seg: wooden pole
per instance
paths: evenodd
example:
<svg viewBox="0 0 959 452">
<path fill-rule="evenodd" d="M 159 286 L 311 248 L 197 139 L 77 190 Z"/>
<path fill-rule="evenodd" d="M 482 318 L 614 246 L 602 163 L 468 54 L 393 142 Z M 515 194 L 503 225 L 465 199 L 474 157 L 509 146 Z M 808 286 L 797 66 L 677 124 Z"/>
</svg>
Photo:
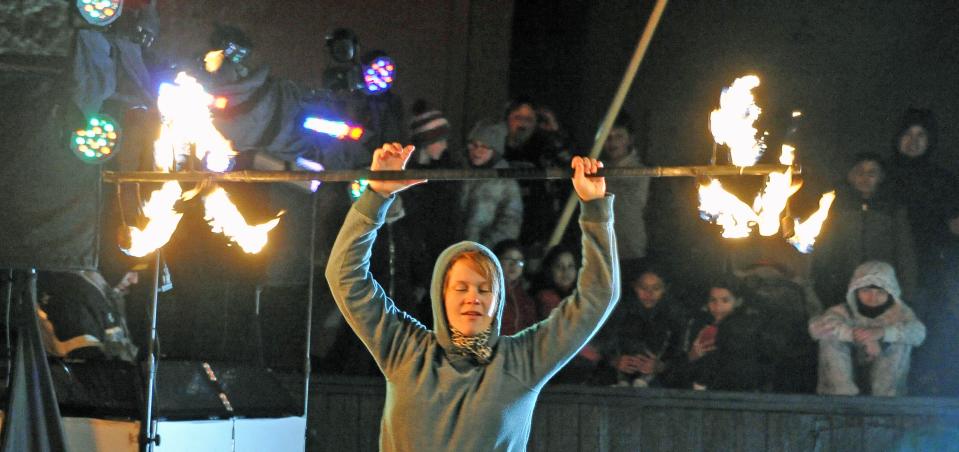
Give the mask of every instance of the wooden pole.
<svg viewBox="0 0 959 452">
<path fill-rule="evenodd" d="M 623 103 L 633 81 L 666 6 L 667 0 L 658 0 L 643 32 L 625 74 L 595 138 L 594 143 L 589 155 L 592 159 L 598 158 L 614 122 L 620 111 Z M 563 236 L 577 204 L 577 197 L 576 193 L 571 193 L 548 243 L 548 247 L 552 247 L 558 244 Z"/>
</svg>

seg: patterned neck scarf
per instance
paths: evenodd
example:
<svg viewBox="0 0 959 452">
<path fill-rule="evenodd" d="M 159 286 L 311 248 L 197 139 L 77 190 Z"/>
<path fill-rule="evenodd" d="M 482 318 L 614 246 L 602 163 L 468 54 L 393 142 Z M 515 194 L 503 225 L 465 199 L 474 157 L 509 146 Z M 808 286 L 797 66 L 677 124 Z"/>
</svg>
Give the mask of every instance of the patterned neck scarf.
<svg viewBox="0 0 959 452">
<path fill-rule="evenodd" d="M 451 336 L 451 340 L 453 347 L 452 353 L 473 358 L 481 365 L 488 364 L 491 360 L 492 350 L 489 344 L 489 340 L 492 330 L 492 326 L 474 336 L 467 336 L 450 325 Z"/>
</svg>

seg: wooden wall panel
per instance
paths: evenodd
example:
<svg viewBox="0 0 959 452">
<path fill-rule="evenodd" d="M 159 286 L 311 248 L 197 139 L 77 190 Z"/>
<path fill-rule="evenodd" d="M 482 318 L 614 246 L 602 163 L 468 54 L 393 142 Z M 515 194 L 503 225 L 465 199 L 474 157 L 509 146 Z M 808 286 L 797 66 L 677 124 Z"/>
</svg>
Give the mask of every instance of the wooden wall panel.
<svg viewBox="0 0 959 452">
<path fill-rule="evenodd" d="M 557 386 L 544 391 L 534 416 L 528 451 L 694 451 L 698 450 L 791 452 L 820 451 L 888 451 L 906 435 L 917 444 L 940 444 L 959 435 L 953 428 L 959 415 L 959 401 L 950 399 L 844 397 L 625 389 Z M 384 394 L 381 380 L 324 377 L 312 383 L 309 417 L 310 450 L 363 451 L 376 449 Z"/>
</svg>

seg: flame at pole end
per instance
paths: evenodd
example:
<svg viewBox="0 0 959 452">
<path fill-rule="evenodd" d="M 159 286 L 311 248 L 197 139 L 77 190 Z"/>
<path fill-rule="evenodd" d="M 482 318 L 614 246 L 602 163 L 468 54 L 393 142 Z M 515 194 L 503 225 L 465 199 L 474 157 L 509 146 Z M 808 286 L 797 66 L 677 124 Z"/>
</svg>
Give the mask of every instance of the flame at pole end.
<svg viewBox="0 0 959 452">
<path fill-rule="evenodd" d="M 723 90 L 720 100 L 720 109 L 713 111 L 710 116 L 710 130 L 717 144 L 724 144 L 729 147 L 733 165 L 741 166 L 750 166 L 755 164 L 765 150 L 765 144 L 762 138 L 756 138 L 757 129 L 752 126 L 762 111 L 755 103 L 754 97 L 751 91 L 761 83 L 756 75 L 748 75 L 735 80 L 731 86 Z"/>
<path fill-rule="evenodd" d="M 759 222 L 759 218 L 753 210 L 734 195 L 726 191 L 718 180 L 713 180 L 707 185 L 699 186 L 700 210 L 701 217 L 705 220 L 713 222 L 723 227 L 722 237 L 727 238 L 745 238 L 749 236 L 751 228 L 750 224 Z"/>
<path fill-rule="evenodd" d="M 204 198 L 205 212 L 204 219 L 208 221 L 214 233 L 222 233 L 240 246 L 247 254 L 255 254 L 261 251 L 268 241 L 267 233 L 279 223 L 279 217 L 262 224 L 252 226 L 247 223 L 237 208 L 230 200 L 226 192 L 222 188 L 218 187 Z"/>
<path fill-rule="evenodd" d="M 160 86 L 157 103 L 162 119 L 161 135 L 155 144 L 155 159 L 158 167 L 168 171 L 172 170 L 176 162 L 184 162 L 190 155 L 191 144 L 196 146 L 196 158 L 206 161 L 207 169 L 217 172 L 229 170 L 235 152 L 231 144 L 216 128 L 213 124 L 210 107 L 215 101 L 214 96 L 210 95 L 197 80 L 181 71 L 177 76 L 173 84 L 165 83 Z"/>
<path fill-rule="evenodd" d="M 753 210 L 758 214 L 759 233 L 763 236 L 772 236 L 778 232 L 781 224 L 780 219 L 782 213 L 785 209 L 789 198 L 799 190 L 802 184 L 793 184 L 792 168 L 788 168 L 783 172 L 773 172 L 768 175 L 762 192 L 754 199 Z M 793 163 L 795 147 L 783 144 L 782 153 L 779 160 L 781 164 L 789 165 Z"/>
<path fill-rule="evenodd" d="M 781 154 L 779 160 L 780 164 L 787 165 L 792 165 L 794 161 L 795 157 L 795 147 L 791 145 L 787 144 L 783 144 Z"/>
<path fill-rule="evenodd" d="M 835 192 L 833 191 L 822 195 L 819 202 L 819 209 L 814 213 L 804 222 L 795 221 L 795 235 L 787 239 L 799 252 L 806 254 L 811 252 L 816 239 L 821 231 L 822 226 L 827 218 L 829 209 L 835 198 Z"/>
<path fill-rule="evenodd" d="M 147 226 L 142 229 L 135 227 L 130 227 L 131 246 L 127 249 L 120 248 L 125 254 L 136 257 L 144 257 L 167 243 L 177 227 L 182 215 L 174 210 L 174 205 L 180 197 L 182 192 L 179 183 L 172 181 L 168 181 L 160 189 L 153 192 L 143 208 L 144 216 L 149 219 Z"/>
</svg>

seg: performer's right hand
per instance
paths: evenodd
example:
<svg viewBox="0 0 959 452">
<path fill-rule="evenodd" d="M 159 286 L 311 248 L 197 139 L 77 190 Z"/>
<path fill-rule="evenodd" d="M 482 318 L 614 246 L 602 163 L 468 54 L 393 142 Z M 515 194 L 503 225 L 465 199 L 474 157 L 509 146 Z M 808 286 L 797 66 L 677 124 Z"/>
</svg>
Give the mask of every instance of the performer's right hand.
<svg viewBox="0 0 959 452">
<path fill-rule="evenodd" d="M 399 143 L 386 143 L 374 152 L 371 167 L 371 171 L 397 170 L 403 170 L 415 148 L 411 144 L 404 147 Z M 383 197 L 388 197 L 393 194 L 404 190 L 414 185 L 427 182 L 424 178 L 419 180 L 411 179 L 409 180 L 385 180 L 381 181 L 373 180 L 369 180 L 369 188 Z"/>
</svg>

